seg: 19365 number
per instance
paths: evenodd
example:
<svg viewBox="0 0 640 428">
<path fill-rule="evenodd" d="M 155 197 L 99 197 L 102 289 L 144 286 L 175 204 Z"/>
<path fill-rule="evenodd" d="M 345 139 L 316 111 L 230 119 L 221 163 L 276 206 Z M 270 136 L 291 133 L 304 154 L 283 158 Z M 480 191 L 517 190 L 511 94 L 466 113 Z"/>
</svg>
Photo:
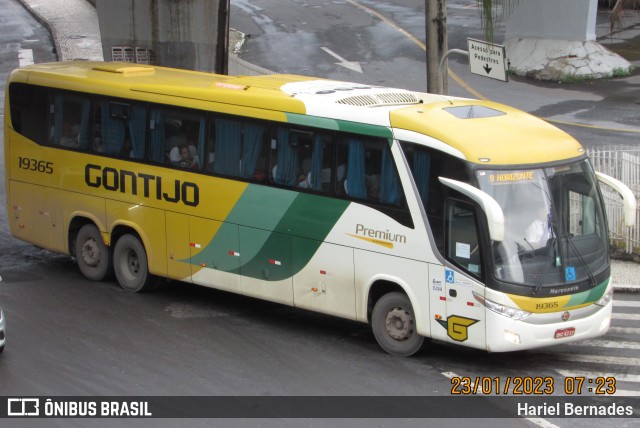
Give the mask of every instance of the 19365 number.
<svg viewBox="0 0 640 428">
<path fill-rule="evenodd" d="M 42 173 L 51 174 L 53 173 L 53 162 L 49 162 L 32 158 L 18 157 L 19 163 L 19 167 L 26 170 L 35 171 Z"/>
</svg>

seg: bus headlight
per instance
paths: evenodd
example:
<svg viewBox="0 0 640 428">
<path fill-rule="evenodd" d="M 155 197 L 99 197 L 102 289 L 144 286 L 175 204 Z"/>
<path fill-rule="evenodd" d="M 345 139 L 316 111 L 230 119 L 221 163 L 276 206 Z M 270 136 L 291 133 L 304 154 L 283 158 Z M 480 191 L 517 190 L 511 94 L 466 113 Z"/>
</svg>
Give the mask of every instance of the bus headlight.
<svg viewBox="0 0 640 428">
<path fill-rule="evenodd" d="M 601 306 L 605 306 L 612 301 L 613 295 L 613 289 L 611 289 L 605 293 L 595 304 Z"/>
<path fill-rule="evenodd" d="M 507 317 L 511 318 L 515 320 L 522 320 L 532 314 L 520 309 L 507 306 L 500 304 L 484 298 L 484 297 L 479 295 L 474 292 L 474 297 L 488 309 L 494 312 Z"/>
</svg>

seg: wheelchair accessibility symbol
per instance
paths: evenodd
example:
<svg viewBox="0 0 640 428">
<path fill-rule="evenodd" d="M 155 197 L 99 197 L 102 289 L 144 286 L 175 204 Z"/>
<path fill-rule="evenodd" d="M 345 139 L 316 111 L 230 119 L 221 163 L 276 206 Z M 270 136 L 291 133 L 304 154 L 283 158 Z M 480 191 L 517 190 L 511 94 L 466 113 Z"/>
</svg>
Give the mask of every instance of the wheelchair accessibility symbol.
<svg viewBox="0 0 640 428">
<path fill-rule="evenodd" d="M 455 281 L 454 271 L 450 270 L 445 270 L 445 274 L 446 276 L 445 281 L 448 283 L 454 283 Z"/>
<path fill-rule="evenodd" d="M 565 280 L 568 281 L 575 281 L 576 279 L 576 274 L 575 267 L 566 267 L 565 270 Z"/>
</svg>

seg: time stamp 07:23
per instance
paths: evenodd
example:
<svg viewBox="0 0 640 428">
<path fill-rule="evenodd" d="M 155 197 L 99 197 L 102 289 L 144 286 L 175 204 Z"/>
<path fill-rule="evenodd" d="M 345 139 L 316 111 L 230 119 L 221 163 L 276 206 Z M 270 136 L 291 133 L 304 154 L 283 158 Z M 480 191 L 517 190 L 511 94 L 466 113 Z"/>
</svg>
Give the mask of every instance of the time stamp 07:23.
<svg viewBox="0 0 640 428">
<path fill-rule="evenodd" d="M 579 376 L 561 378 L 562 382 L 557 382 L 555 378 L 549 376 L 545 377 L 514 377 L 510 376 L 502 377 L 467 377 L 457 376 L 451 378 L 451 395 L 551 395 L 556 394 L 579 395 L 592 393 L 598 395 L 613 395 L 616 391 L 616 379 L 612 377 L 596 377 L 592 378 Z"/>
</svg>

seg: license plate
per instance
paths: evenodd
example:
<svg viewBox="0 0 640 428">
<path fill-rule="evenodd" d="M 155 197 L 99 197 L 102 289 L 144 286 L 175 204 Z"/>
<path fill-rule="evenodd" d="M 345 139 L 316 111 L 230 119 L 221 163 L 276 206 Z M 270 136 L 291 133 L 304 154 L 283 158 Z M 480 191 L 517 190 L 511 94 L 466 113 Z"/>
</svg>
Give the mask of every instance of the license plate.
<svg viewBox="0 0 640 428">
<path fill-rule="evenodd" d="M 555 339 L 570 337 L 574 335 L 575 333 L 575 329 L 576 328 L 572 327 L 571 328 L 557 329 L 555 333 Z"/>
</svg>

